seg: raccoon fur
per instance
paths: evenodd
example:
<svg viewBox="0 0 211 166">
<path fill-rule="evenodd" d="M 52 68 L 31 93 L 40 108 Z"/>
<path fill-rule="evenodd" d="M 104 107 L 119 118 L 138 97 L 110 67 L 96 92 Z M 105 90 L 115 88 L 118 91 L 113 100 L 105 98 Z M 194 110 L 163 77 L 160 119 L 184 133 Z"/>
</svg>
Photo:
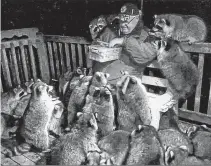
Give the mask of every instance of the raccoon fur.
<svg viewBox="0 0 211 166">
<path fill-rule="evenodd" d="M 179 43 L 176 41 L 169 39 L 165 39 L 163 40 L 159 40 L 154 42 L 154 44 L 157 50 L 157 59 L 161 70 L 168 81 L 169 86 L 167 90 L 168 91 L 170 91 L 173 95 L 175 100 L 182 99 L 186 99 L 194 93 L 199 79 L 199 74 L 198 70 L 196 66 L 188 56 L 180 47 Z"/>
<path fill-rule="evenodd" d="M 121 79 L 117 84 L 117 92 L 118 108 L 119 106 L 117 119 L 118 121 L 119 129 L 124 130 L 131 132 L 136 129 L 139 124 L 151 125 L 155 127 L 157 129 L 159 128 L 160 112 L 151 109 L 149 100 L 148 99 L 147 92 L 143 84 L 142 84 L 140 79 L 134 76 L 124 75 Z"/>
<path fill-rule="evenodd" d="M 107 159 L 108 160 L 111 160 L 112 164 L 117 165 L 122 165 L 126 158 L 129 150 L 130 140 L 130 133 L 126 131 L 121 130 L 117 130 L 112 132 L 108 135 L 100 139 L 98 143 L 99 148 L 103 151 L 101 155 L 101 159 L 100 164 L 106 164 Z"/>
<path fill-rule="evenodd" d="M 25 112 L 23 116 L 23 122 L 20 127 L 20 135 L 24 138 L 25 142 L 14 148 L 14 151 L 15 155 L 20 155 L 23 153 L 28 152 L 31 148 L 32 145 L 37 148 L 43 151 L 48 150 L 49 146 L 49 136 L 48 129 L 55 105 L 56 104 L 60 103 L 60 101 L 58 100 L 53 99 L 49 94 L 49 92 L 54 88 L 50 86 L 49 86 L 40 80 L 38 79 L 34 84 L 32 88 L 33 89 L 31 98 L 28 109 Z"/>
<path fill-rule="evenodd" d="M 70 132 L 56 140 L 53 146 L 52 145 L 51 157 L 51 161 L 47 164 L 62 165 L 78 165 L 85 164 L 87 157 L 88 153 L 91 152 L 100 152 L 100 150 L 97 145 L 97 130 L 98 128 L 96 120 L 94 114 L 90 113 L 79 113 L 79 118 L 77 122 Z"/>
<path fill-rule="evenodd" d="M 92 38 L 92 40 L 94 40 L 95 41 L 91 44 L 97 44 L 97 40 L 104 41 L 102 42 L 108 43 L 113 39 L 117 37 L 117 35 L 114 30 L 112 30 L 110 22 L 112 22 L 112 20 L 107 20 L 105 16 L 102 15 L 95 18 L 90 22 L 89 27 Z"/>
<path fill-rule="evenodd" d="M 194 15 L 189 15 L 169 14 L 162 14 L 160 15 L 155 15 L 154 18 L 154 23 L 155 25 L 153 29 L 155 35 L 167 37 L 171 37 L 171 38 L 180 42 L 188 42 L 190 43 L 201 42 L 205 41 L 207 34 L 207 29 L 206 25 L 203 20 L 199 17 Z"/>
<path fill-rule="evenodd" d="M 158 136 L 157 132 L 154 127 L 146 125 L 139 125 L 138 128 L 131 133 L 131 137 L 130 149 L 128 157 L 126 161 L 126 165 L 138 164 L 145 165 L 155 165 L 153 164 L 159 165 L 163 165 L 164 163 L 164 150 Z"/>
<path fill-rule="evenodd" d="M 18 87 L 13 89 L 8 92 L 2 93 L 1 96 L 1 113 L 3 113 L 9 115 L 13 115 L 13 113 L 19 102 L 21 98 L 27 95 L 27 94 L 21 86 L 19 85 Z"/>
</svg>

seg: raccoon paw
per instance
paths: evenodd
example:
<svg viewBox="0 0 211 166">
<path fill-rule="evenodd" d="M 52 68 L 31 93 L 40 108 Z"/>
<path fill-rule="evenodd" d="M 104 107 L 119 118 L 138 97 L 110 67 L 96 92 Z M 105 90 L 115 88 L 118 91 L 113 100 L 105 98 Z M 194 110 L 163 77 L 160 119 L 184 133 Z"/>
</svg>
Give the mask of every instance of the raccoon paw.
<svg viewBox="0 0 211 166">
<path fill-rule="evenodd" d="M 4 153 L 6 157 L 13 157 L 14 155 L 12 151 L 12 150 L 9 149 L 5 149 L 1 152 Z"/>
</svg>

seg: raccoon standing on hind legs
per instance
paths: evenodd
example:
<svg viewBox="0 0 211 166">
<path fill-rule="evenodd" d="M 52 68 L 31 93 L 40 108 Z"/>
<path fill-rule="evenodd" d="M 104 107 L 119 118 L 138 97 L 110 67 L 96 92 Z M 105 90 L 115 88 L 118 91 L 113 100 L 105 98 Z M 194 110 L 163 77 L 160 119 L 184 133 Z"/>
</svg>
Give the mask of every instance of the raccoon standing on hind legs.
<svg viewBox="0 0 211 166">
<path fill-rule="evenodd" d="M 169 37 L 180 42 L 189 42 L 189 44 L 191 44 L 197 42 L 202 42 L 206 40 L 207 33 L 207 29 L 206 25 L 203 20 L 199 17 L 194 15 L 188 15 L 170 14 L 163 14 L 159 15 L 155 15 L 154 18 L 154 26 L 151 32 L 151 34 L 156 36 L 159 37 Z"/>
</svg>

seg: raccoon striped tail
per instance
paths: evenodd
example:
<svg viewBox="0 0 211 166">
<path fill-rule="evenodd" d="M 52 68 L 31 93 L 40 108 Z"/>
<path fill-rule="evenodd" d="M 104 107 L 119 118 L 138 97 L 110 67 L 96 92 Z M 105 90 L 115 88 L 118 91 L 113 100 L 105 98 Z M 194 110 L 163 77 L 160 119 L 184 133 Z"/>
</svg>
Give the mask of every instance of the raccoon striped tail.
<svg viewBox="0 0 211 166">
<path fill-rule="evenodd" d="M 31 145 L 27 143 L 23 143 L 19 145 L 14 147 L 14 155 L 17 156 L 21 155 L 30 151 L 31 147 Z"/>
</svg>

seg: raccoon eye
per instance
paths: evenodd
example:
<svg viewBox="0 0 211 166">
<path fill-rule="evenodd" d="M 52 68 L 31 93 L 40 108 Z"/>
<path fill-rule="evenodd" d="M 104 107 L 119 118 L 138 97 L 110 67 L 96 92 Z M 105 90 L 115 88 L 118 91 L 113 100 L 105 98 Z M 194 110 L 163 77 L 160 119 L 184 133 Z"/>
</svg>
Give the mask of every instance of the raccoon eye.
<svg viewBox="0 0 211 166">
<path fill-rule="evenodd" d="M 99 28 L 103 28 L 103 26 L 102 25 L 98 25 Z"/>
<path fill-rule="evenodd" d="M 98 28 L 96 26 L 93 31 L 96 32 L 98 31 Z"/>
<path fill-rule="evenodd" d="M 23 96 L 24 94 L 24 92 L 21 92 L 19 95 L 19 97 Z"/>
<path fill-rule="evenodd" d="M 165 48 L 165 51 L 169 51 L 171 47 L 171 46 L 168 41 Z"/>
</svg>

